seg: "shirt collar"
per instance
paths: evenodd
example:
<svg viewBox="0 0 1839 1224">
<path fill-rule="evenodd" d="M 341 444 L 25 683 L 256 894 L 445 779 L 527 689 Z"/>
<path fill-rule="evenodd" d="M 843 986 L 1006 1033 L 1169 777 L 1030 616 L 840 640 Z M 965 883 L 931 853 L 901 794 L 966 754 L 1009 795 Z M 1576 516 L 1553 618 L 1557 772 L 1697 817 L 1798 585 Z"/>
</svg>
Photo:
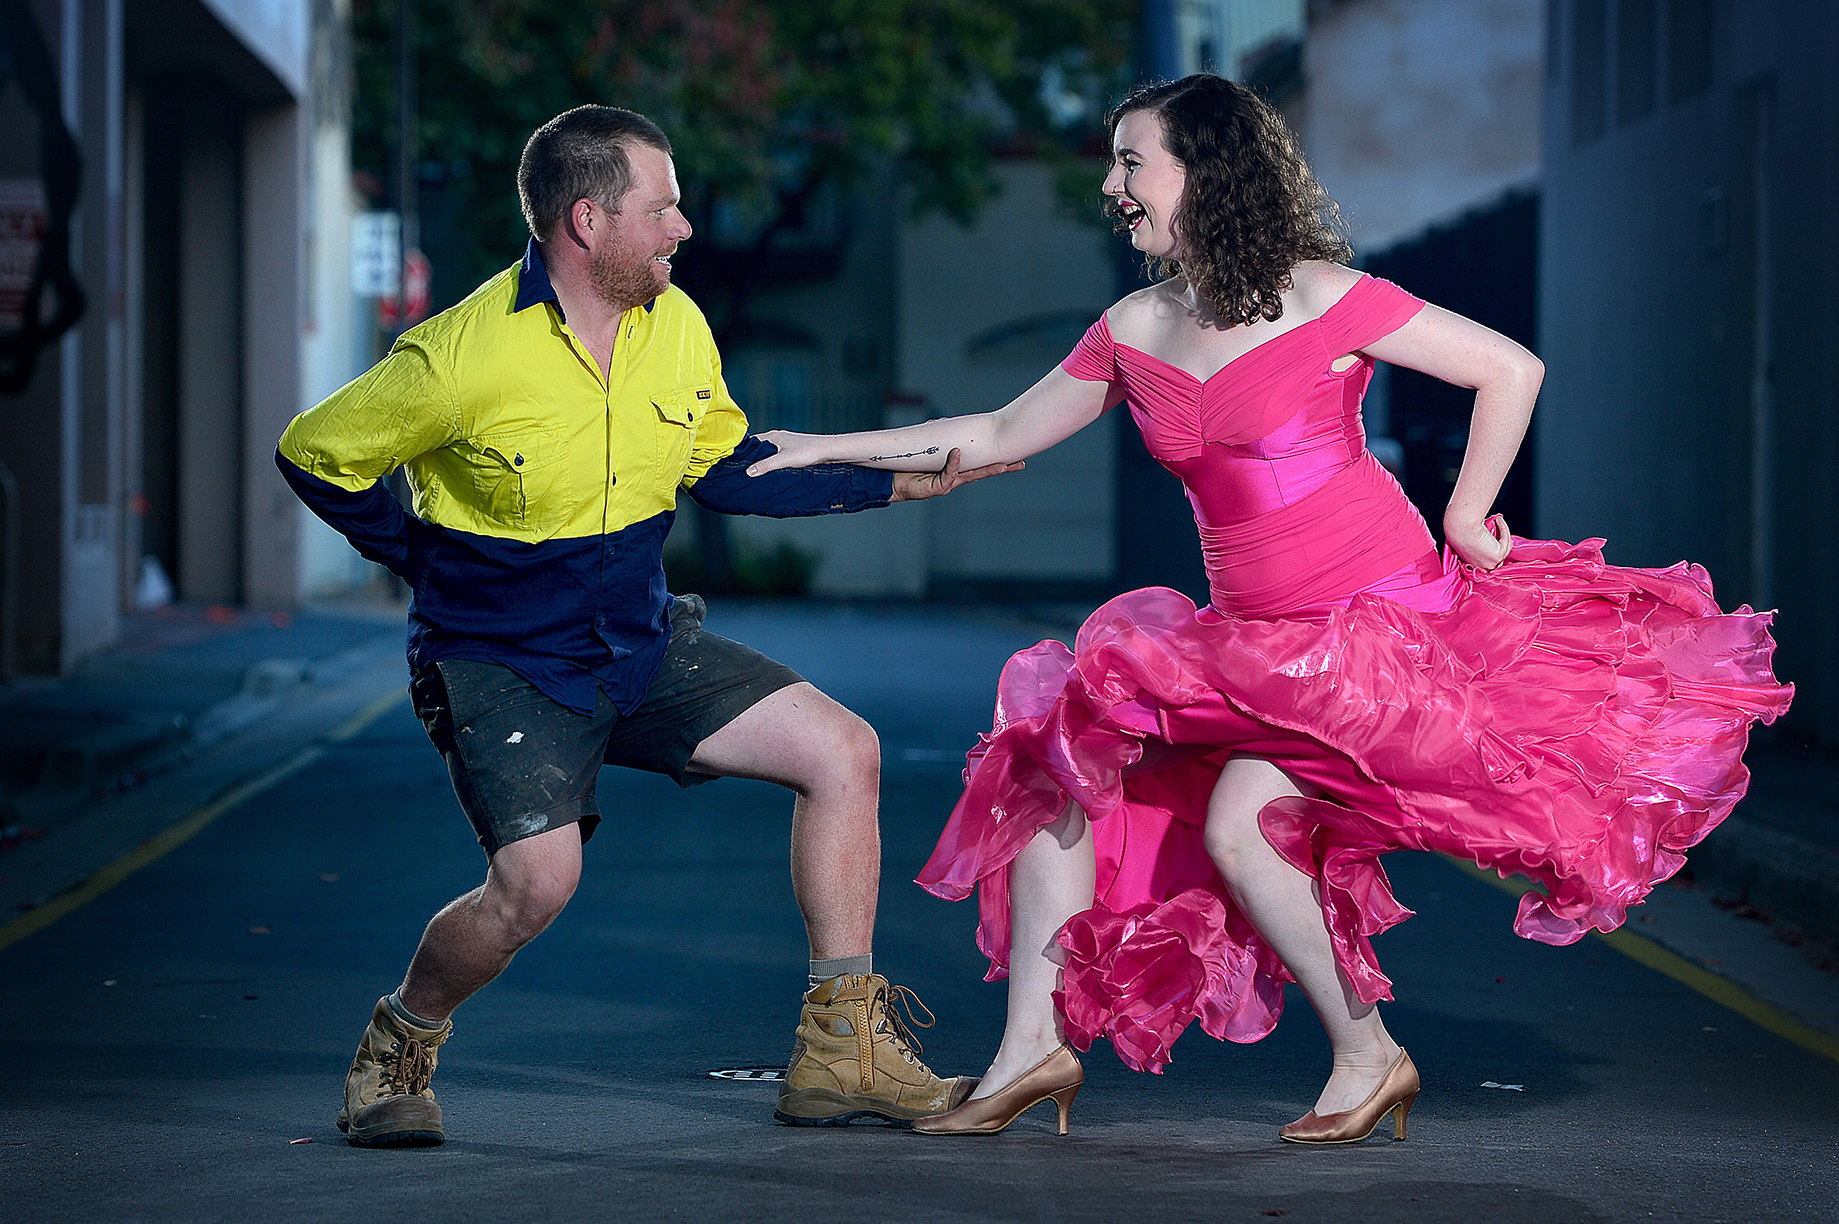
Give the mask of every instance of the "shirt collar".
<svg viewBox="0 0 1839 1224">
<path fill-rule="evenodd" d="M 565 314 L 549 275 L 536 239 L 530 238 L 518 274 L 518 289 L 513 308 L 514 312 L 519 312 L 531 306 L 545 302 L 554 303 L 558 314 L 566 324 Z M 649 313 L 655 308 L 656 298 L 644 303 L 645 312 Z"/>
<path fill-rule="evenodd" d="M 518 290 L 513 308 L 516 313 L 541 302 L 554 302 L 560 314 L 561 307 L 536 240 L 531 237 L 519 269 Z"/>
</svg>

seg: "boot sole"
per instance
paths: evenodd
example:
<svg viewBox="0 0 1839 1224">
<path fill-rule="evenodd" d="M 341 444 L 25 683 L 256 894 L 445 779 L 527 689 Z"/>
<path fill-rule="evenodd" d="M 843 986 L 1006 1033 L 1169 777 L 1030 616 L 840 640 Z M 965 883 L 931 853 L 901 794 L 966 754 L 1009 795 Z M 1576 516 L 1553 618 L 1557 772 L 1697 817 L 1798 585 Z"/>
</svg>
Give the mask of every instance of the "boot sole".
<svg viewBox="0 0 1839 1224">
<path fill-rule="evenodd" d="M 444 1143 L 444 1133 L 422 1130 L 388 1131 L 374 1136 L 363 1137 L 347 1134 L 348 1143 L 353 1146 L 371 1148 L 437 1146 Z"/>
<path fill-rule="evenodd" d="M 791 1126 L 840 1126 L 865 1121 L 902 1128 L 909 1127 L 913 1121 L 929 1114 L 924 1110 L 904 1111 L 879 1098 L 841 1094 L 823 1089 L 799 1089 L 782 1095 L 774 1112 L 775 1119 Z"/>
<path fill-rule="evenodd" d="M 830 1127 L 850 1125 L 858 1121 L 864 1121 L 880 1125 L 903 1129 L 910 1128 L 913 1120 L 887 1115 L 874 1110 L 859 1109 L 835 1115 L 819 1117 L 797 1117 L 776 1109 L 773 1114 L 777 1121 L 788 1125 L 812 1127 L 823 1126 Z"/>
<path fill-rule="evenodd" d="M 425 1108 L 381 1110 L 375 1112 L 396 1113 L 397 1117 L 377 1119 L 369 1126 L 354 1128 L 348 1115 L 342 1110 L 335 1121 L 338 1129 L 345 1134 L 349 1144 L 360 1147 L 401 1147 L 434 1146 L 443 1144 L 445 1138 L 438 1107 L 431 1104 Z"/>
</svg>

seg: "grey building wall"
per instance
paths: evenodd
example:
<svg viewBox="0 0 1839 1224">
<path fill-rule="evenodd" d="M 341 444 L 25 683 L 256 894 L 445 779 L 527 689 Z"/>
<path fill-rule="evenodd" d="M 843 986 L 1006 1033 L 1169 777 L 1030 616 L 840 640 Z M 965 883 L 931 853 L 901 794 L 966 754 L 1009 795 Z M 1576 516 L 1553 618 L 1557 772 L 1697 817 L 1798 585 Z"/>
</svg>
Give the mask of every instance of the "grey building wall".
<svg viewBox="0 0 1839 1224">
<path fill-rule="evenodd" d="M 1543 536 L 1606 536 L 1611 561 L 1649 567 L 1688 558 L 1710 567 L 1722 604 L 1779 608 L 1777 672 L 1800 690 L 1787 726 L 1830 743 L 1839 742 L 1839 618 L 1835 610 L 1835 467 L 1839 467 L 1839 300 L 1839 146 L 1839 6 L 1816 0 L 1549 0 L 1545 117 L 1545 184 L 1541 228 L 1541 341 L 1548 372 L 1539 410 L 1537 529 Z"/>
<path fill-rule="evenodd" d="M 1315 0 L 1302 49 L 1303 91 L 1288 107 L 1316 176 L 1340 207 L 1358 253 L 1367 255 L 1419 237 L 1432 225 L 1448 223 L 1470 209 L 1537 187 L 1540 171 L 1541 0 Z"/>
<path fill-rule="evenodd" d="M 64 114 L 83 158 L 82 189 L 72 224 L 72 263 L 89 305 L 80 324 L 45 354 L 23 392 L 0 398 L 0 462 L 19 476 L 19 619 L 5 655 L 24 671 L 58 671 L 115 640 L 133 603 L 143 557 L 156 556 L 186 599 L 278 609 L 293 606 L 298 591 L 298 509 L 270 462 L 274 440 L 301 403 L 307 136 L 308 42 L 326 23 L 309 21 L 311 0 L 32 0 L 29 7 L 52 52 Z M 29 180 L 40 174 L 32 119 L 14 87 L 0 87 L 0 178 Z"/>
</svg>

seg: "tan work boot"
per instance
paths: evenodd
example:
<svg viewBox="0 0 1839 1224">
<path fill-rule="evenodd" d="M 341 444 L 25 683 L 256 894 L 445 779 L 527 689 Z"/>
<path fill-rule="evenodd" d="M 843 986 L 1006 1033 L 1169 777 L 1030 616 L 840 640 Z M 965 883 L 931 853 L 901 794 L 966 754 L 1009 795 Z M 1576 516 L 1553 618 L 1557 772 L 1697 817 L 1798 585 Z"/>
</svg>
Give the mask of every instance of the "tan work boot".
<svg viewBox="0 0 1839 1224">
<path fill-rule="evenodd" d="M 452 1032 L 451 1020 L 433 1030 L 406 1025 L 391 1011 L 385 998 L 379 1000 L 353 1060 L 345 1085 L 345 1102 L 336 1123 L 352 1145 L 374 1147 L 432 1145 L 444 1142 L 441 1111 L 429 1086 L 437 1063 L 436 1049 Z"/>
<path fill-rule="evenodd" d="M 940 1079 L 919 1060 L 920 1045 L 892 1003 L 898 997 L 905 1005 L 908 1019 L 922 1028 L 934 1024 L 931 1012 L 905 987 L 891 986 L 881 975 L 843 975 L 820 984 L 804 997 L 792 1058 L 780 1090 L 774 1118 L 792 1125 L 842 1125 L 864 1117 L 906 1126 L 915 1119 L 955 1107 L 976 1087 L 976 1078 Z M 928 1017 L 922 1023 L 913 1012 L 916 1007 Z"/>
</svg>

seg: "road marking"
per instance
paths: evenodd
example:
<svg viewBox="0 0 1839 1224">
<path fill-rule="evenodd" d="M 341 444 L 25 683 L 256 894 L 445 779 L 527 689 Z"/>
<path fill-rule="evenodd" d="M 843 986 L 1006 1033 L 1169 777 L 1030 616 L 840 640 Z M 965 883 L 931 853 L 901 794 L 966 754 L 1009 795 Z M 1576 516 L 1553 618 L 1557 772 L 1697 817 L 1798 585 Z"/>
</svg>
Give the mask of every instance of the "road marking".
<svg viewBox="0 0 1839 1224">
<path fill-rule="evenodd" d="M 778 1082 L 784 1079 L 785 1069 L 776 1067 L 754 1067 L 711 1070 L 706 1073 L 709 1078 L 737 1081 L 761 1081 Z"/>
<path fill-rule="evenodd" d="M 1673 979 L 1709 999 L 1733 1011 L 1766 1030 L 1816 1054 L 1839 1061 L 1839 1035 L 1828 1033 L 1802 1022 L 1784 1010 L 1757 997 L 1730 980 L 1709 971 L 1626 927 L 1610 932 L 1592 932 L 1595 937 L 1636 962 Z M 1500 878 L 1496 873 L 1467 861 L 1444 855 L 1445 860 L 1472 877 L 1518 896 L 1536 890 L 1534 885 L 1522 877 Z"/>
<path fill-rule="evenodd" d="M 51 898 L 47 902 L 0 927 L 0 949 L 4 949 L 46 927 L 112 889 L 128 877 L 179 847 L 231 810 L 318 760 L 329 747 L 352 739 L 406 696 L 406 690 L 395 690 L 378 696 L 346 721 L 255 776 L 230 786 L 216 797 L 111 864 L 99 869 L 81 884 Z"/>
</svg>

